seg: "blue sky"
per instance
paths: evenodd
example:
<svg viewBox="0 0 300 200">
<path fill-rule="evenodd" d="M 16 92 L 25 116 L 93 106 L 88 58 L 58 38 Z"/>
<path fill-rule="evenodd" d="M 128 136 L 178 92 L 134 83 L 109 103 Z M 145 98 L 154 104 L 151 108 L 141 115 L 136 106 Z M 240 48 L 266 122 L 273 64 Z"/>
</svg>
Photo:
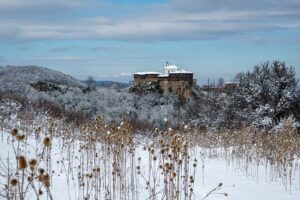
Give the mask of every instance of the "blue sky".
<svg viewBox="0 0 300 200">
<path fill-rule="evenodd" d="M 281 60 L 295 67 L 299 79 L 300 67 L 300 1 L 296 0 L 155 0 L 148 1 L 144 0 L 42 0 L 0 0 L 0 65 L 39 65 L 62 71 L 83 80 L 91 75 L 98 80 L 112 80 L 127 81 L 131 79 L 131 74 L 137 71 L 161 71 L 166 60 L 183 68 L 193 71 L 200 83 L 204 83 L 208 78 L 217 80 L 220 76 L 229 81 L 238 72 L 250 69 L 255 65 L 270 60 Z"/>
</svg>

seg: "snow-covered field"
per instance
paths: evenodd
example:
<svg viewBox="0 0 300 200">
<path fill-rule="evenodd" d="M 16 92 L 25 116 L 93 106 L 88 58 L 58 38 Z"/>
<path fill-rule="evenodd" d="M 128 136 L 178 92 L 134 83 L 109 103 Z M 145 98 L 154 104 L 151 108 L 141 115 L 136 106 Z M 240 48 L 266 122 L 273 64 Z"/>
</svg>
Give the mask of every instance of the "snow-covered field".
<svg viewBox="0 0 300 200">
<path fill-rule="evenodd" d="M 53 139 L 51 149 L 47 150 L 50 162 L 45 158 L 40 159 L 39 167 L 43 167 L 51 173 L 51 185 L 50 189 L 53 199 L 61 200 L 70 199 L 83 199 L 88 196 L 92 199 L 159 199 L 166 198 L 164 191 L 164 176 L 159 169 L 160 160 L 153 161 L 155 156 L 160 157 L 158 149 L 150 150 L 143 148 L 148 145 L 141 141 L 139 145 L 126 148 L 124 152 L 118 152 L 118 149 L 109 149 L 113 147 L 101 142 L 92 147 L 87 144 L 73 138 L 57 137 Z M 189 170 L 189 175 L 194 177 L 193 187 L 193 192 L 189 192 L 191 199 L 202 199 L 222 182 L 222 186 L 208 196 L 207 199 L 256 200 L 296 200 L 300 199 L 300 166 L 293 166 L 290 178 L 287 171 L 282 173 L 272 167 L 262 162 L 258 163 L 249 161 L 234 159 L 226 152 L 222 148 L 214 149 L 209 149 L 195 146 L 188 149 L 190 160 L 187 168 L 178 168 L 178 174 L 187 169 Z M 43 135 L 39 138 L 33 135 L 26 137 L 25 141 L 20 142 L 21 154 L 29 159 L 42 156 L 38 154 L 43 151 Z M 1 137 L 0 148 L 1 146 L 0 157 L 5 166 L 8 156 L 12 167 L 16 163 L 13 149 L 12 138 L 8 131 L 0 133 Z M 180 193 L 180 199 L 185 199 L 184 190 L 184 177 L 181 183 L 174 181 L 178 186 Z M 36 199 L 33 190 L 29 189 L 25 199 Z M 1 177 L 1 191 L 6 180 Z M 49 199 L 45 192 L 39 199 Z M 16 148 L 17 141 L 13 142 Z"/>
</svg>

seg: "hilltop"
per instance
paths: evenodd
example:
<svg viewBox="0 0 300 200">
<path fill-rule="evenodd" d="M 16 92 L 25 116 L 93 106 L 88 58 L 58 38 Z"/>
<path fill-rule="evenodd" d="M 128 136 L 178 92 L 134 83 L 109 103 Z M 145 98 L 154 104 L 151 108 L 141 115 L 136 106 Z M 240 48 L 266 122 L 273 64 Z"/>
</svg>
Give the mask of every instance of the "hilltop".
<svg viewBox="0 0 300 200">
<path fill-rule="evenodd" d="M 113 81 L 95 81 L 95 83 L 97 86 L 109 88 L 124 88 L 129 87 L 130 84 L 126 83 L 124 83 Z"/>
<path fill-rule="evenodd" d="M 86 84 L 70 76 L 58 71 L 43 67 L 35 66 L 6 66 L 4 67 L 0 67 L 0 91 L 6 90 L 17 91 L 24 91 L 29 84 L 34 84 L 35 82 L 40 81 L 51 83 L 57 85 L 82 88 L 86 87 Z"/>
</svg>

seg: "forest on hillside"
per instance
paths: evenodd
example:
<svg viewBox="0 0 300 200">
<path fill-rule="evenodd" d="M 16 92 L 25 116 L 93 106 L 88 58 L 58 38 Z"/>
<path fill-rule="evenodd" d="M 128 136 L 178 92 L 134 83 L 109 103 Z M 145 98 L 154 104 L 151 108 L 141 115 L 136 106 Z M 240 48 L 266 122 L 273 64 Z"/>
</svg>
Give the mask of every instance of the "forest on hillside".
<svg viewBox="0 0 300 200">
<path fill-rule="evenodd" d="M 276 129 L 286 123 L 292 124 L 295 128 L 299 128 L 300 110 L 300 95 L 295 68 L 287 66 L 284 62 L 275 61 L 273 62 L 266 62 L 253 67 L 250 71 L 237 73 L 233 81 L 239 83 L 237 87 L 226 93 L 222 93 L 217 91 L 207 92 L 198 87 L 194 88 L 194 95 L 192 99 L 184 100 L 173 94 L 166 96 L 154 92 L 141 95 L 130 92 L 130 88 L 122 87 L 100 87 L 92 82 L 82 82 L 62 73 L 45 68 L 32 66 L 22 67 L 14 67 L 10 66 L 0 68 L 0 100 L 1 104 L 0 111 L 3 118 L 9 118 L 14 109 L 8 111 L 6 107 L 13 102 L 19 105 L 18 114 L 28 115 L 34 112 L 43 113 L 79 124 L 95 118 L 99 115 L 103 116 L 108 122 L 120 122 L 122 118 L 125 118 L 138 129 L 144 130 L 164 127 L 181 128 L 185 126 L 217 130 L 224 129 L 236 129 L 249 126 L 268 129 Z"/>
</svg>

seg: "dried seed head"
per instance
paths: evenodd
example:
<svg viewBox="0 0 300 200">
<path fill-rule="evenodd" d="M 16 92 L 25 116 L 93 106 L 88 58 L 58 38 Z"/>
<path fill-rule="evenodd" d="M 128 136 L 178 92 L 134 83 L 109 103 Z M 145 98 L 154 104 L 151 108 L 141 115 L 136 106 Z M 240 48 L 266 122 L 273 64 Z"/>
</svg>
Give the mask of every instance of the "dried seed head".
<svg viewBox="0 0 300 200">
<path fill-rule="evenodd" d="M 32 182 L 33 181 L 33 177 L 29 176 L 28 175 L 27 180 L 28 182 Z"/>
<path fill-rule="evenodd" d="M 50 178 L 49 174 L 45 174 L 42 178 L 43 181 L 49 181 L 50 179 Z"/>
<path fill-rule="evenodd" d="M 29 162 L 29 166 L 33 168 L 37 165 L 37 160 L 35 159 L 31 159 Z"/>
<path fill-rule="evenodd" d="M 25 157 L 23 156 L 19 156 L 18 159 L 19 169 L 23 170 L 24 169 L 27 167 L 27 162 Z"/>
<path fill-rule="evenodd" d="M 50 186 L 50 177 L 47 173 L 46 175 L 42 176 L 42 182 L 44 186 L 44 187 L 49 188 Z"/>
<path fill-rule="evenodd" d="M 18 180 L 15 178 L 14 178 L 10 180 L 10 184 L 13 186 L 16 186 L 18 184 Z"/>
<path fill-rule="evenodd" d="M 151 154 L 154 154 L 156 152 L 154 151 L 156 150 L 152 149 L 150 150 Z"/>
<path fill-rule="evenodd" d="M 38 175 L 37 178 L 38 181 L 41 182 L 42 182 L 42 175 Z"/>
<path fill-rule="evenodd" d="M 17 142 L 18 141 L 23 141 L 25 139 L 25 135 L 16 135 Z"/>
<path fill-rule="evenodd" d="M 15 128 L 11 130 L 11 134 L 14 138 L 18 133 L 18 130 L 19 129 Z"/>
<path fill-rule="evenodd" d="M 39 174 L 43 175 L 45 171 L 43 168 L 39 168 L 38 170 Z"/>
<path fill-rule="evenodd" d="M 39 127 L 35 129 L 35 134 L 39 134 L 41 131 L 41 127 Z"/>
<path fill-rule="evenodd" d="M 49 147 L 51 144 L 51 139 L 49 137 L 45 137 L 43 141 L 44 146 Z"/>
</svg>

